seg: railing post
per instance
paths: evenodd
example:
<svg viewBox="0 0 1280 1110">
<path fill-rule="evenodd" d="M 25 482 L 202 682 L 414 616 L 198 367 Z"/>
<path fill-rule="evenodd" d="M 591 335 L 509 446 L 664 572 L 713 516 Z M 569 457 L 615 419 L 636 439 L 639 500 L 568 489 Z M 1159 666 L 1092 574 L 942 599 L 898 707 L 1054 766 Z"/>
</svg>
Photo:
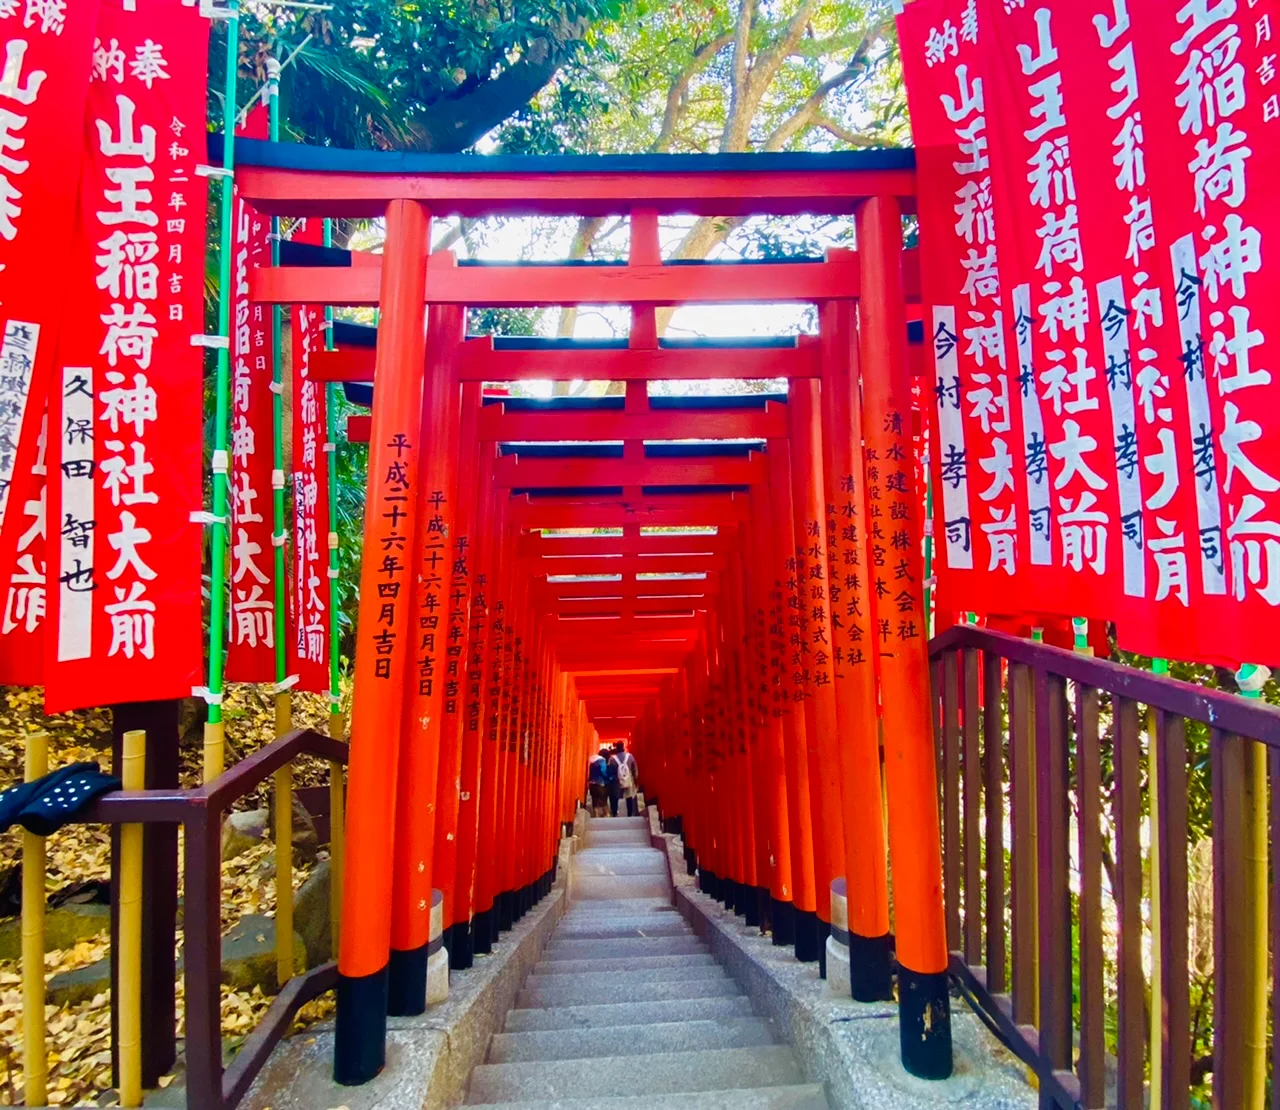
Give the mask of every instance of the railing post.
<svg viewBox="0 0 1280 1110">
<path fill-rule="evenodd" d="M 47 1101 L 47 1058 L 44 1009 L 46 996 L 44 970 L 46 886 L 46 837 L 24 831 L 22 855 L 22 898 L 21 911 L 24 1074 L 24 1100 L 27 1106 L 43 1106 Z M 48 736 L 42 732 L 26 736 L 24 756 L 25 781 L 31 782 L 48 774 Z"/>
<path fill-rule="evenodd" d="M 185 1048 L 188 1106 L 223 1110 L 220 1016 L 220 983 L 221 949 L 220 844 L 221 811 L 200 807 L 195 810 L 184 828 L 184 926 Z"/>
</svg>

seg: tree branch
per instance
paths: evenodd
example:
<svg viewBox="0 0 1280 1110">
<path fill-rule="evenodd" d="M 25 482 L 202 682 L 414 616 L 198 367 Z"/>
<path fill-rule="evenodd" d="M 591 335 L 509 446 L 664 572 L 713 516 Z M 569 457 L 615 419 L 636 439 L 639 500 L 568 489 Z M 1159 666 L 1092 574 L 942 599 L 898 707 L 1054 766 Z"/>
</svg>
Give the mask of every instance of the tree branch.
<svg viewBox="0 0 1280 1110">
<path fill-rule="evenodd" d="M 767 151 L 781 150 L 796 134 L 813 126 L 828 95 L 836 89 L 856 79 L 860 71 L 860 63 L 856 62 L 822 83 L 818 87 L 792 115 L 782 122 L 765 141 L 763 149 Z"/>
<path fill-rule="evenodd" d="M 691 61 L 679 75 L 668 91 L 662 124 L 652 148 L 655 153 L 669 153 L 675 130 L 686 105 L 686 95 L 692 79 L 707 66 L 712 59 L 734 40 L 734 34 L 727 32 L 696 49 Z"/>
<path fill-rule="evenodd" d="M 759 57 L 753 75 L 754 80 L 758 74 L 762 84 L 766 86 L 770 83 L 786 57 L 795 50 L 803 40 L 805 31 L 816 5 L 816 0 L 804 0 L 788 25 L 787 30 L 777 42 Z"/>
<path fill-rule="evenodd" d="M 752 112 L 746 109 L 751 84 L 749 64 L 750 36 L 757 0 L 741 0 L 734 35 L 734 52 L 733 56 L 730 104 L 722 134 L 721 151 L 737 150 L 737 134 L 742 130 L 738 120 L 745 119 L 748 128 Z"/>
<path fill-rule="evenodd" d="M 442 100 L 432 105 L 421 126 L 422 148 L 434 152 L 458 152 L 470 146 L 528 102 L 550 82 L 589 27 L 588 19 L 581 18 L 574 20 L 562 20 L 555 30 L 528 43 L 521 58 L 501 73 L 460 97 Z"/>
</svg>

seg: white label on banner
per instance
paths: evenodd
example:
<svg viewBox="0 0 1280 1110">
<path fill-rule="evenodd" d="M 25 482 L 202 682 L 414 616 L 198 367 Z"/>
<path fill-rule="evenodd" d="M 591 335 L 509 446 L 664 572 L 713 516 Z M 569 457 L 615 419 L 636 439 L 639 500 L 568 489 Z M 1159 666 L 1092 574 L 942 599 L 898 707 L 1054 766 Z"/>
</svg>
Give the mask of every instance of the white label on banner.
<svg viewBox="0 0 1280 1110">
<path fill-rule="evenodd" d="M 961 394 L 958 365 L 958 343 L 954 306 L 935 306 L 933 310 L 933 343 L 937 383 L 937 405 L 941 452 L 940 469 L 946 539 L 947 566 L 953 569 L 973 570 L 973 557 L 968 486 L 968 465 L 961 412 Z"/>
<path fill-rule="evenodd" d="M 1126 595 L 1137 598 L 1145 597 L 1145 561 L 1142 499 L 1134 399 L 1130 339 L 1123 278 L 1117 276 L 1102 282 L 1097 286 L 1099 317 L 1103 331 L 1107 383 L 1110 403 L 1121 516 L 1124 589 Z"/>
<path fill-rule="evenodd" d="M 1018 385 L 1024 436 L 1024 460 L 1027 479 L 1031 556 L 1032 565 L 1052 565 L 1051 515 L 1046 444 L 1039 396 L 1036 388 L 1032 346 L 1031 288 L 1028 283 L 1014 287 L 1012 298 L 1019 367 Z"/>
<path fill-rule="evenodd" d="M 31 387 L 32 373 L 36 357 L 40 329 L 38 324 L 10 319 L 6 324 L 3 342 L 0 346 L 0 529 L 2 529 L 16 464 L 16 457 Z"/>
<path fill-rule="evenodd" d="M 60 552 L 58 658 L 60 662 L 90 658 L 92 651 L 93 599 L 94 588 L 95 458 L 93 372 L 91 367 L 64 367 L 62 374 L 62 426 L 54 431 L 62 437 L 60 485 L 62 521 L 54 522 L 59 534 Z"/>
<path fill-rule="evenodd" d="M 1175 300 L 1183 362 L 1182 374 L 1186 383 L 1201 556 L 1203 590 L 1208 595 L 1225 595 L 1227 591 L 1224 562 L 1221 506 L 1219 500 L 1215 437 L 1207 387 L 1200 300 L 1201 280 L 1199 276 L 1194 235 L 1187 235 L 1175 242 L 1171 249 L 1176 291 Z"/>
</svg>

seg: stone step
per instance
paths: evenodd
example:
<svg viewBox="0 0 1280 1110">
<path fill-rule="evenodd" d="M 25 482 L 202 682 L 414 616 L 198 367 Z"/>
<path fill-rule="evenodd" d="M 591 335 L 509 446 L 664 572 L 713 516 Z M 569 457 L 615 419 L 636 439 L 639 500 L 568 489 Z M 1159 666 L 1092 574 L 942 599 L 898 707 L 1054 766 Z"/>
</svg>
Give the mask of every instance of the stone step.
<svg viewBox="0 0 1280 1110">
<path fill-rule="evenodd" d="M 625 993 L 631 1002 L 665 1001 L 715 997 L 731 997 L 741 993 L 741 989 L 736 982 L 726 976 L 721 979 L 642 983 L 628 986 Z M 516 1008 L 521 1009 L 587 1005 L 606 1001 L 605 996 L 615 993 L 595 977 L 586 976 L 586 981 L 574 986 L 539 986 L 522 990 L 517 997 Z"/>
<path fill-rule="evenodd" d="M 666 875 L 668 865 L 664 854 L 652 848 L 589 848 L 573 856 L 571 862 L 571 874 L 574 879 L 587 875 L 647 875 L 651 874 Z"/>
<path fill-rule="evenodd" d="M 639 1085 L 649 1094 L 660 1094 L 795 1085 L 802 1081 L 799 1066 L 789 1046 L 768 1045 L 745 1048 L 714 1049 L 688 1052 L 660 1052 L 645 1056 L 642 1063 L 626 1057 L 597 1056 L 593 1058 L 481 1065 L 473 1071 L 468 1096 L 470 1104 L 535 1099 L 564 1099 L 590 1092 L 598 1099 L 634 1094 Z"/>
<path fill-rule="evenodd" d="M 627 829 L 625 830 L 614 830 L 588 831 L 586 835 L 586 849 L 613 847 L 628 847 L 651 848 L 650 835 L 642 829 Z"/>
<path fill-rule="evenodd" d="M 559 925 L 551 938 L 551 942 L 617 938 L 672 937 L 695 936 L 692 928 L 679 916 L 664 915 L 660 917 L 603 919 L 596 921 L 585 921 Z"/>
<path fill-rule="evenodd" d="M 536 966 L 524 983 L 525 990 L 576 986 L 592 984 L 603 987 L 605 992 L 625 1000 L 632 985 L 663 982 L 719 980 L 729 978 L 720 966 L 713 964 L 704 966 L 634 969 L 629 968 L 607 972 L 593 971 L 585 972 L 543 972 Z"/>
<path fill-rule="evenodd" d="M 649 831 L 649 822 L 646 816 L 620 816 L 616 817 L 596 818 L 588 817 L 586 821 L 587 832 L 605 830 L 627 830 L 642 829 L 647 835 Z"/>
<path fill-rule="evenodd" d="M 608 900 L 620 898 L 668 897 L 671 889 L 667 874 L 663 873 L 606 875 L 571 875 L 569 886 L 570 897 L 576 900 Z"/>
<path fill-rule="evenodd" d="M 671 956 L 643 956 L 615 958 L 551 960 L 544 959 L 534 967 L 533 974 L 553 974 L 583 972 L 607 972 L 627 970 L 640 970 L 661 968 L 690 969 L 713 966 L 719 966 L 713 955 L 709 952 L 695 954 Z"/>
<path fill-rule="evenodd" d="M 703 941 L 696 936 L 674 935 L 670 936 L 634 936 L 612 939 L 553 939 L 541 956 L 546 959 L 622 958 L 634 955 L 676 955 L 701 954 L 708 950 Z"/>
<path fill-rule="evenodd" d="M 491 1064 L 527 1061 L 595 1058 L 603 1054 L 615 1057 L 647 1055 L 651 1053 L 768 1045 L 776 1044 L 776 1040 L 767 1021 L 758 1017 L 749 1017 L 575 1030 L 559 1030 L 495 1034 L 491 1041 L 487 1062 Z"/>
<path fill-rule="evenodd" d="M 675 1093 L 657 1096 L 649 1094 L 610 1098 L 608 1110 L 829 1110 L 823 1087 L 817 1083 L 752 1089 L 733 1089 L 711 1092 Z M 476 1105 L 474 1110 L 600 1110 L 600 1101 L 595 1098 L 567 1098 Z"/>
<path fill-rule="evenodd" d="M 617 913 L 677 912 L 675 906 L 669 898 L 644 898 L 640 899 L 619 899 L 607 904 L 596 902 L 589 904 L 571 904 L 565 914 L 565 918 L 581 914 L 607 915 Z"/>
<path fill-rule="evenodd" d="M 608 1003 L 541 1009 L 509 1010 L 505 1024 L 505 1032 L 521 1032 L 539 1030 L 562 1030 L 650 1024 L 661 1022 L 715 1019 L 754 1016 L 750 1001 L 744 994 L 731 997 L 702 998 L 673 1001 Z"/>
</svg>

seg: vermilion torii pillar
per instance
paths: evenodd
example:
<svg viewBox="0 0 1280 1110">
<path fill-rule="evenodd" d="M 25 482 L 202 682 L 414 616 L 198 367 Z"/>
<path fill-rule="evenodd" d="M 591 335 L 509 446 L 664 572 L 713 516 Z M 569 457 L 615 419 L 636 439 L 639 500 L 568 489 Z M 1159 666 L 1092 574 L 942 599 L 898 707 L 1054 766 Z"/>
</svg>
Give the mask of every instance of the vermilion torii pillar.
<svg viewBox="0 0 1280 1110">
<path fill-rule="evenodd" d="M 868 571 L 873 589 L 875 637 L 879 649 L 891 860 L 893 868 L 902 1064 L 914 1075 L 935 1080 L 952 1074 L 952 1054 L 935 759 L 928 699 L 920 695 L 930 688 L 922 558 L 923 531 L 914 470 L 911 392 L 906 360 L 906 327 L 902 281 L 902 213 L 896 198 L 880 196 L 864 202 L 858 210 L 856 228 L 863 283 L 859 303 L 860 361 L 865 449 Z M 901 530 L 906 542 L 894 544 L 893 535 Z"/>
<path fill-rule="evenodd" d="M 851 994 L 856 1001 L 869 1002 L 893 998 L 878 709 L 869 561 L 866 550 L 862 412 L 854 364 L 857 352 L 853 301 L 836 301 L 820 307 L 820 324 L 823 352 L 822 410 L 829 552 L 828 593 L 832 623 L 836 704 L 840 733 L 840 772 L 844 789 L 846 881 L 848 915 Z"/>
<path fill-rule="evenodd" d="M 846 790 L 839 747 L 850 740 L 840 736 L 836 710 L 828 564 L 818 380 L 808 379 L 791 383 L 788 402 L 798 574 L 803 555 L 804 579 L 797 584 L 807 681 L 804 713 L 810 752 L 810 791 L 816 800 L 814 836 L 815 840 L 815 875 L 818 922 L 818 957 L 823 978 L 826 974 L 826 941 L 831 932 L 831 880 L 845 874 L 845 823 L 876 819 L 877 814 L 857 815 L 845 800 Z"/>
<path fill-rule="evenodd" d="M 801 660 L 795 592 L 795 547 L 791 468 L 786 440 L 771 441 L 769 456 L 769 515 L 764 518 L 764 528 L 771 529 L 774 549 L 776 607 L 781 656 L 777 675 L 781 695 L 783 748 L 791 854 L 793 922 L 793 946 L 797 958 L 810 963 L 818 959 L 818 933 L 813 814 L 822 811 L 812 803 L 804 712 L 800 703 L 803 693 L 793 678 Z"/>
<path fill-rule="evenodd" d="M 406 669 L 412 656 L 412 616 L 409 598 L 414 548 L 425 343 L 425 280 L 430 228 L 429 210 L 415 201 L 392 200 L 386 208 L 386 244 L 382 261 L 380 296 L 381 310 L 376 367 L 378 386 L 372 416 L 364 552 L 360 583 L 365 618 L 357 629 L 348 786 L 342 925 L 339 950 L 334 1075 L 340 1084 L 361 1084 L 373 1078 L 384 1066 L 391 930 L 392 868 L 395 806 Z"/>
<path fill-rule="evenodd" d="M 458 390 L 451 373 L 451 350 L 461 339 L 463 311 L 455 306 L 434 306 L 429 310 L 416 504 L 418 536 L 411 555 L 413 567 L 411 649 L 405 686 L 406 707 L 401 736 L 401 754 L 397 793 L 392 902 L 392 935 L 388 1013 L 398 1016 L 420 1014 L 426 1009 L 432 889 L 440 886 L 432 859 L 441 817 L 437 801 L 444 691 L 445 648 L 450 610 L 450 571 L 457 505 L 453 461 L 456 455 Z M 449 902 L 447 896 L 443 909 L 448 923 Z"/>
</svg>

